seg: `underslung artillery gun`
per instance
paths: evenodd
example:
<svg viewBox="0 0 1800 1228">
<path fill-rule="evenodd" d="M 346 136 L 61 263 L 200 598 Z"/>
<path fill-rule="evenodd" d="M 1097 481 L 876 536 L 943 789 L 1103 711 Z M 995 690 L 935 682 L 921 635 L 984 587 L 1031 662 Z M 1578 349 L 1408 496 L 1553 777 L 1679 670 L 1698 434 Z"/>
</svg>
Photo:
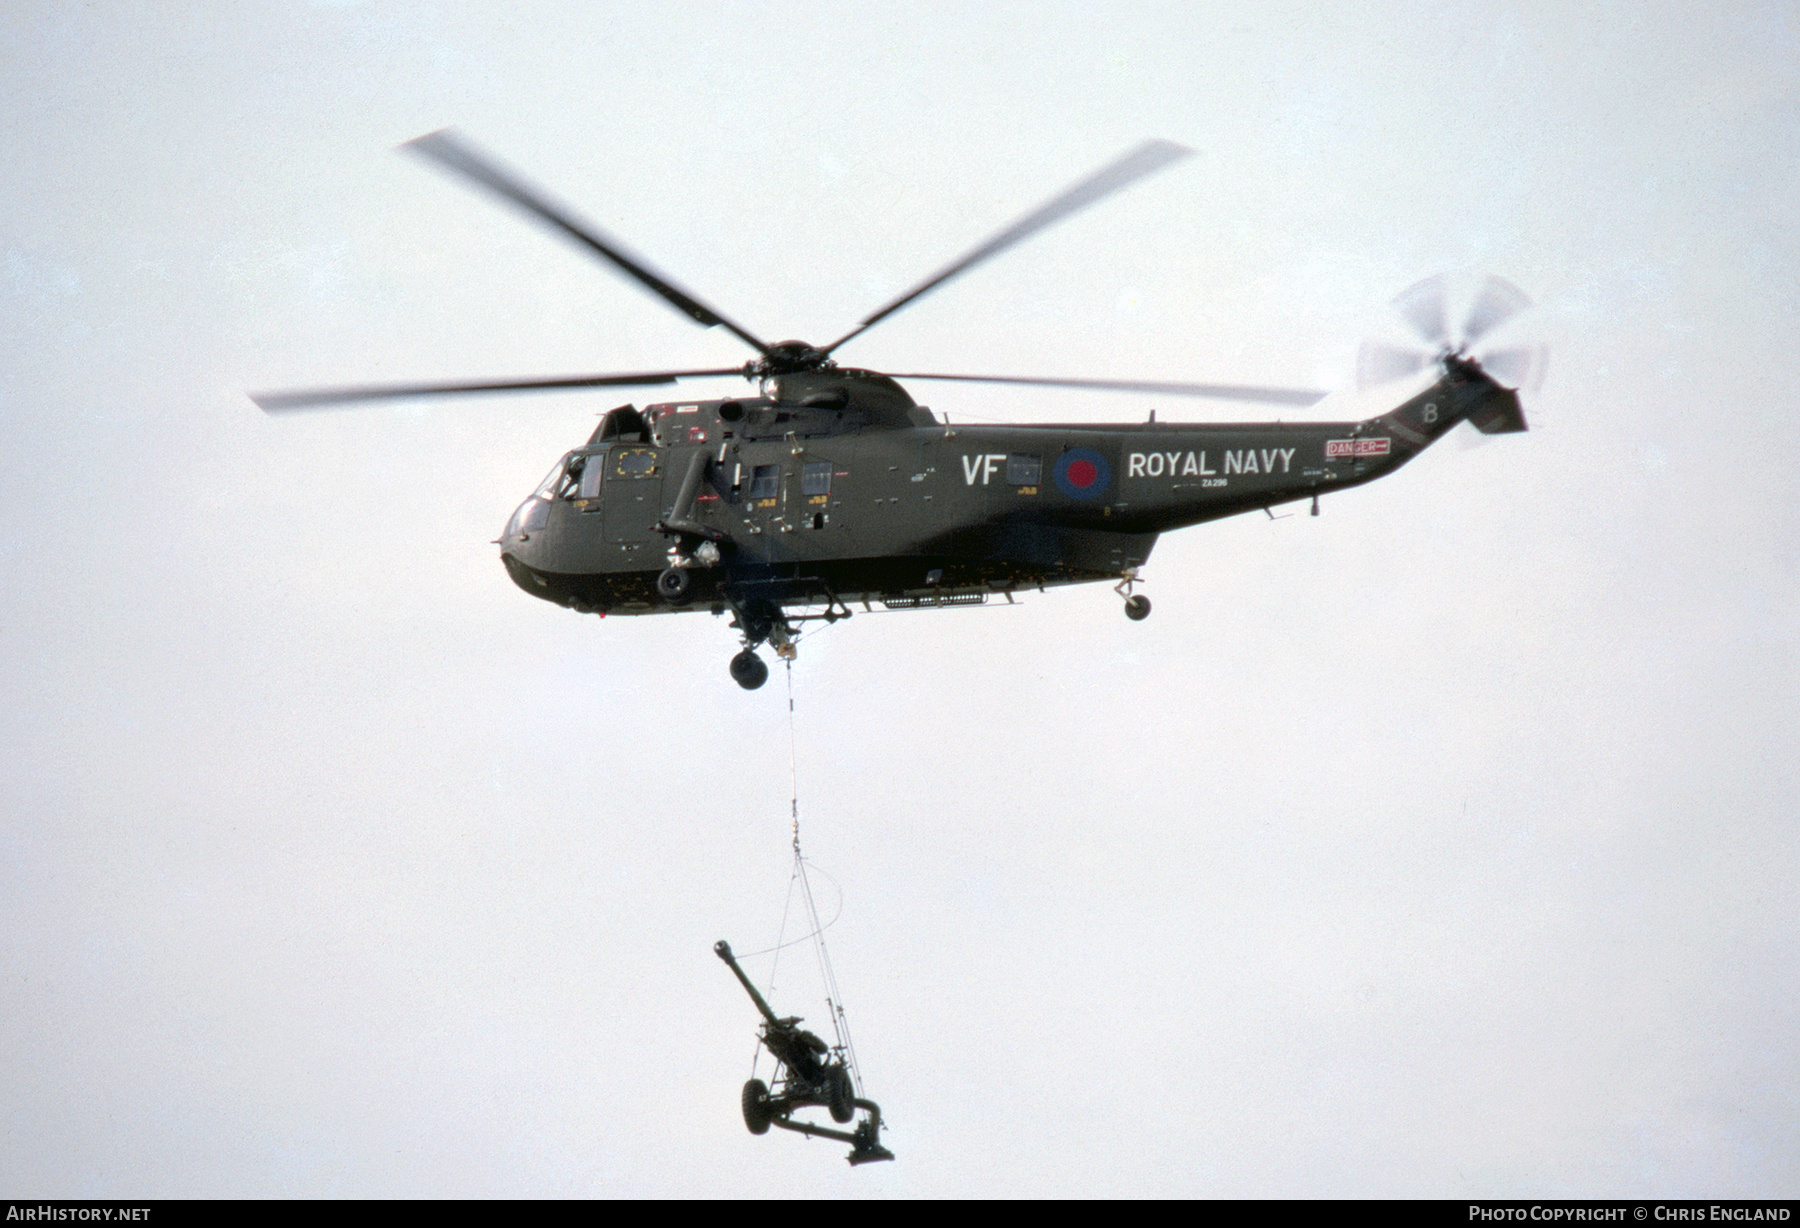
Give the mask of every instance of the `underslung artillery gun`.
<svg viewBox="0 0 1800 1228">
<path fill-rule="evenodd" d="M 741 1103 L 745 1124 L 752 1134 L 765 1134 L 772 1125 L 809 1136 L 830 1138 L 852 1145 L 847 1160 L 853 1165 L 895 1158 L 879 1141 L 881 1118 L 878 1104 L 859 1096 L 845 1046 L 830 1047 L 821 1037 L 800 1027 L 801 1017 L 778 1017 L 742 969 L 726 941 L 720 939 L 713 950 L 731 970 L 763 1016 L 759 1039 L 777 1062 L 769 1084 L 754 1076 L 743 1087 Z M 849 1125 L 860 1108 L 866 1116 L 852 1129 L 837 1129 L 792 1118 L 795 1110 L 811 1106 L 825 1107 L 834 1123 Z"/>
</svg>

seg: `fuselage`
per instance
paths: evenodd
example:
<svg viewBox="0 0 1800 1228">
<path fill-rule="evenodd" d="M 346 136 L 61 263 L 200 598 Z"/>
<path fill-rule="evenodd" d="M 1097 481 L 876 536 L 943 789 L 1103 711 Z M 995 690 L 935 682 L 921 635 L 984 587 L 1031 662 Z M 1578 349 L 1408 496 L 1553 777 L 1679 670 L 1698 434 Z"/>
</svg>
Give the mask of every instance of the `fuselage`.
<svg viewBox="0 0 1800 1228">
<path fill-rule="evenodd" d="M 948 427 L 918 406 L 891 379 L 863 372 L 817 372 L 767 384 L 758 398 L 670 403 L 611 411 L 585 446 L 568 454 L 510 522 L 500 544 L 507 571 L 526 592 L 578 610 L 622 614 L 669 612 L 761 600 L 777 605 L 881 601 L 893 606 L 967 601 L 1020 589 L 1118 578 L 1144 564 L 1161 532 L 1322 494 L 1385 476 L 1466 417 L 1485 430 L 1523 429 L 1516 397 L 1469 364 L 1452 365 L 1438 383 L 1388 414 L 1359 422 Z M 673 564 L 690 572 L 691 588 L 677 605 L 660 596 L 656 579 Z"/>
</svg>

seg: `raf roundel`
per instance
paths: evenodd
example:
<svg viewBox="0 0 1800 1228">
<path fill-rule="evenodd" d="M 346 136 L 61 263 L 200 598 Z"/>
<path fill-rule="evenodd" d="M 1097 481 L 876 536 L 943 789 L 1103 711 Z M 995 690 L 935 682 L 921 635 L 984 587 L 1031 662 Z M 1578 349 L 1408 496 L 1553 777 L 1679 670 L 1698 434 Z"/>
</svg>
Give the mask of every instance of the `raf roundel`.
<svg viewBox="0 0 1800 1228">
<path fill-rule="evenodd" d="M 1110 483 L 1110 466 L 1101 452 L 1088 448 L 1074 448 L 1063 453 L 1054 467 L 1053 477 L 1058 488 L 1071 498 L 1081 501 L 1092 501 L 1102 496 Z"/>
</svg>

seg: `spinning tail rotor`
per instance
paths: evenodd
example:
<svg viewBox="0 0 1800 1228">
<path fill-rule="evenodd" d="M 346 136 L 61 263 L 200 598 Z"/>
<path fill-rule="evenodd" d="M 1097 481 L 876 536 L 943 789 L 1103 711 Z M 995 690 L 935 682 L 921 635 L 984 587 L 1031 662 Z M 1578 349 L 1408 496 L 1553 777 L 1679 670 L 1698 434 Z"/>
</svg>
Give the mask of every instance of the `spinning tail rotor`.
<svg viewBox="0 0 1800 1228">
<path fill-rule="evenodd" d="M 1529 298 L 1513 284 L 1496 276 L 1487 276 L 1476 293 L 1455 336 L 1448 329 L 1450 293 L 1445 277 L 1437 275 L 1410 286 L 1392 301 L 1395 309 L 1428 348 L 1404 347 L 1376 341 L 1364 342 L 1358 357 L 1358 388 L 1363 390 L 1415 375 L 1431 366 L 1443 366 L 1450 360 L 1471 360 L 1494 381 L 1514 390 L 1534 391 L 1541 385 L 1547 366 L 1547 346 L 1530 344 L 1477 350 L 1478 344 L 1503 327 L 1532 304 Z"/>
</svg>

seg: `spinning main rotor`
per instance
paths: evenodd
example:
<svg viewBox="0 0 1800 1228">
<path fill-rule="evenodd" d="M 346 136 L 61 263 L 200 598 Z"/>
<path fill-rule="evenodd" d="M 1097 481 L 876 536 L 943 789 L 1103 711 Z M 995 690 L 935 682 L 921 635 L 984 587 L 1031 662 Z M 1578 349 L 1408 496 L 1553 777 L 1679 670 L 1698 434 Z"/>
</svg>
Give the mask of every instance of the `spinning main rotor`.
<svg viewBox="0 0 1800 1228">
<path fill-rule="evenodd" d="M 268 412 L 327 407 L 351 403 L 427 396 L 670 384 L 682 379 L 738 375 L 751 380 L 834 368 L 833 353 L 842 345 L 931 291 L 1046 228 L 1192 153 L 1168 141 L 1147 141 L 1057 195 L 869 315 L 828 346 L 818 347 L 796 340 L 768 343 L 681 287 L 596 226 L 574 216 L 447 129 L 422 136 L 401 146 L 477 183 L 602 258 L 703 327 L 723 326 L 759 354 L 741 367 L 610 374 L 573 375 L 504 380 L 366 385 L 253 394 L 252 399 Z M 919 373 L 884 373 L 895 379 L 967 381 L 1185 396 L 1303 406 L 1314 404 L 1326 394 L 1317 391 L 1178 382 Z"/>
</svg>

